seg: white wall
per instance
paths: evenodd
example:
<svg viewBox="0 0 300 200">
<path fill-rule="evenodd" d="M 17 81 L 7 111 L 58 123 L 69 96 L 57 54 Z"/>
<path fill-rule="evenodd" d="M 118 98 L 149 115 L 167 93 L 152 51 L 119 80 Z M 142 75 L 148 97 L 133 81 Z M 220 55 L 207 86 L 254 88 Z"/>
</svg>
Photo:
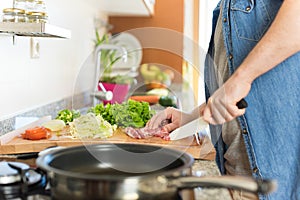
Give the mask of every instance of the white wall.
<svg viewBox="0 0 300 200">
<path fill-rule="evenodd" d="M 194 91 L 195 90 L 193 82 L 195 81 L 193 75 L 194 71 L 193 69 L 196 63 L 195 64 L 194 49 L 194 45 L 198 45 L 193 41 L 194 35 L 194 18 L 193 20 L 194 12 L 193 14 L 194 8 L 193 9 L 194 4 L 194 0 L 185 0 L 184 3 L 184 44 L 183 55 L 184 59 L 186 62 L 186 66 L 183 66 L 183 70 L 184 86 L 183 88 L 184 96 L 188 98 L 182 98 L 182 103 L 184 111 L 185 110 L 192 110 L 196 105 L 194 104 L 197 104 Z"/>
<path fill-rule="evenodd" d="M 206 53 L 208 49 L 211 36 L 212 28 L 212 17 L 213 11 L 218 3 L 220 1 L 218 0 L 200 0 L 199 9 L 199 45 L 202 50 Z M 204 82 L 204 77 L 203 77 L 201 82 L 199 82 L 199 93 L 198 99 L 205 101 Z M 203 59 L 200 59 L 200 65 L 203 66 L 205 61 L 204 56 Z"/>
<path fill-rule="evenodd" d="M 49 23 L 61 27 L 71 30 L 72 34 L 71 39 L 67 39 L 39 38 L 40 48 L 40 58 L 36 59 L 30 58 L 30 37 L 16 37 L 14 46 L 12 36 L 0 35 L 0 120 L 10 117 L 27 110 L 60 100 L 73 94 L 73 88 L 77 74 L 84 64 L 87 58 L 93 52 L 94 26 L 94 17 L 99 16 L 105 19 L 105 14 L 97 13 L 98 8 L 102 5 L 95 6 L 96 2 L 92 0 L 45 0 L 47 7 L 49 18 Z M 0 11 L 7 7 L 11 7 L 13 1 L 0 1 Z"/>
<path fill-rule="evenodd" d="M 199 9 L 199 43 L 202 48 L 206 50 L 208 49 L 208 47 L 211 35 L 212 21 L 212 17 L 213 11 L 218 3 L 220 1 L 218 0 L 200 0 Z"/>
</svg>

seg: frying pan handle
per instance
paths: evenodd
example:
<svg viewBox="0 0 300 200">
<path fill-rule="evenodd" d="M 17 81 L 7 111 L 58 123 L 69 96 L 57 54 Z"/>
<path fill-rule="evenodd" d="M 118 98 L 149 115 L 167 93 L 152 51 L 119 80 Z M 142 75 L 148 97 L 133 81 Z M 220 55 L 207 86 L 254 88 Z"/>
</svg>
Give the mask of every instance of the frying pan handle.
<svg viewBox="0 0 300 200">
<path fill-rule="evenodd" d="M 270 193 L 276 190 L 277 186 L 276 182 L 273 180 L 257 180 L 249 177 L 235 176 L 228 176 L 224 175 L 226 176 L 215 176 L 211 177 L 207 176 L 201 177 L 192 176 L 182 177 L 177 178 L 171 181 L 178 189 L 193 188 L 199 187 L 210 188 L 224 188 L 242 190 L 253 193 L 257 193 L 266 194 Z"/>
</svg>

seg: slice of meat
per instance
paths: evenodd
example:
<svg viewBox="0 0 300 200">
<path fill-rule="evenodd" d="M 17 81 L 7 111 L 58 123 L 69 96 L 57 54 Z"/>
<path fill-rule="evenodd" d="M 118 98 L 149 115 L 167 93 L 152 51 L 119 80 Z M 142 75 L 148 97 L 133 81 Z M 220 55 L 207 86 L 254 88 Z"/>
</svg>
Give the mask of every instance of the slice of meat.
<svg viewBox="0 0 300 200">
<path fill-rule="evenodd" d="M 169 140 L 169 134 L 168 132 L 163 130 L 163 129 L 159 127 L 159 128 L 152 129 L 148 128 L 140 128 L 126 127 L 124 130 L 127 135 L 133 138 L 138 139 L 142 139 L 152 137 L 160 137 L 165 140 Z"/>
</svg>

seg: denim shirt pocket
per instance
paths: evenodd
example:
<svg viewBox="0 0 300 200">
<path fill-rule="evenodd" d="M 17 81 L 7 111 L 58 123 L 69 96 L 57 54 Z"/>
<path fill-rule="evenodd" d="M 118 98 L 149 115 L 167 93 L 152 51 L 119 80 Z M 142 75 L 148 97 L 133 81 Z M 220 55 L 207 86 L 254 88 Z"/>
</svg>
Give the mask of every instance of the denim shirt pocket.
<svg viewBox="0 0 300 200">
<path fill-rule="evenodd" d="M 233 31 L 237 32 L 236 33 L 238 38 L 248 40 L 255 41 L 259 41 L 264 34 L 267 30 L 271 23 L 271 18 L 266 8 L 264 0 L 231 0 L 231 20 L 234 26 Z"/>
</svg>

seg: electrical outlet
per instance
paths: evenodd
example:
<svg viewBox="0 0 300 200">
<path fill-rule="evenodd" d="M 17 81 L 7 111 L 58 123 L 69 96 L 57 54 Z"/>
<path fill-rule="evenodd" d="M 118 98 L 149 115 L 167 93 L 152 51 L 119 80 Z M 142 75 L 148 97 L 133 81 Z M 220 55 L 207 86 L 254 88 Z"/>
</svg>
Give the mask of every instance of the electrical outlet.
<svg viewBox="0 0 300 200">
<path fill-rule="evenodd" d="M 39 40 L 36 38 L 31 37 L 30 42 L 31 54 L 31 58 L 35 58 L 35 59 L 40 57 L 40 47 Z"/>
</svg>

